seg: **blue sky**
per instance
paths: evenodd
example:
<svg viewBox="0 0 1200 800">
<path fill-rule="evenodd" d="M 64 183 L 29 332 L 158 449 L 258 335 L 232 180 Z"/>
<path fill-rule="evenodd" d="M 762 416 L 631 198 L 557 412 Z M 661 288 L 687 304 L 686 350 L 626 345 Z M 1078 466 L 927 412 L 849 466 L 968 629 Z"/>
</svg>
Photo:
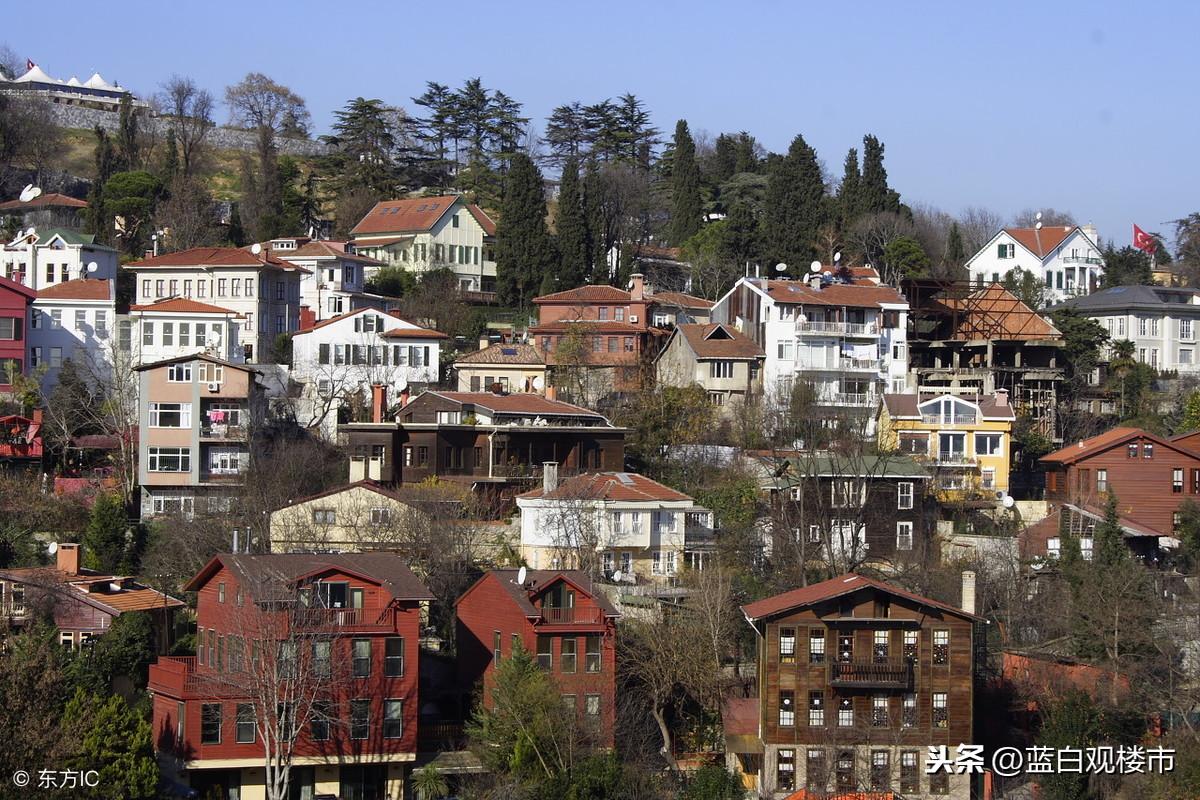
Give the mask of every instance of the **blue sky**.
<svg viewBox="0 0 1200 800">
<path fill-rule="evenodd" d="M 668 132 L 682 116 L 696 132 L 749 130 L 770 150 L 781 151 L 800 132 L 836 174 L 847 149 L 871 131 L 885 143 L 890 182 L 907 201 L 933 204 L 953 213 L 973 204 L 1010 216 L 1024 208 L 1048 206 L 1072 211 L 1081 222 L 1094 222 L 1103 238 L 1128 243 L 1131 223 L 1167 233 L 1165 222 L 1200 209 L 1200 161 L 1191 149 L 1200 138 L 1200 109 L 1192 87 L 1200 60 L 1193 39 L 1200 23 L 1200 4 L 1155 2 L 970 3 L 638 2 L 381 2 L 335 3 L 214 0 L 201 4 L 125 0 L 117 7 L 66 3 L 94 10 L 44 14 L 40 3 L 21 3 L 6 11 L 5 41 L 23 58 L 31 58 L 54 77 L 88 76 L 94 69 L 142 94 L 152 92 L 173 73 L 190 76 L 217 94 L 251 70 L 263 71 L 306 97 L 318 133 L 328 129 L 332 111 L 359 94 L 408 107 L 428 79 L 454 85 L 476 75 L 524 103 L 527 114 L 540 122 L 554 106 L 574 99 L 589 102 L 631 91 L 645 100 L 658 126 Z"/>
</svg>

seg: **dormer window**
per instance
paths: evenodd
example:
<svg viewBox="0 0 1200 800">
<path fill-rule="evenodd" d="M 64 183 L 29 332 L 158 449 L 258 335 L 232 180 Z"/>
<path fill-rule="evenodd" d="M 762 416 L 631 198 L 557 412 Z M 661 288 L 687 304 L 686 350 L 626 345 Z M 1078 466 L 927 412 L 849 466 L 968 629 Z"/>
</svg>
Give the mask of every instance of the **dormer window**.
<svg viewBox="0 0 1200 800">
<path fill-rule="evenodd" d="M 974 406 L 964 401 L 949 397 L 943 397 L 921 404 L 921 412 L 923 421 L 927 423 L 940 424 L 974 424 L 976 420 L 976 410 Z"/>
</svg>

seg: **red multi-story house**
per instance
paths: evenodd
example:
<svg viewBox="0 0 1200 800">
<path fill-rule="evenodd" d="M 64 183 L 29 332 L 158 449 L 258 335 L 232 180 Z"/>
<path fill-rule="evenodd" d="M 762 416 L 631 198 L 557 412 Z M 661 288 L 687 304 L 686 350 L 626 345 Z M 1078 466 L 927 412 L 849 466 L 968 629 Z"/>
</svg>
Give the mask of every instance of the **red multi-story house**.
<svg viewBox="0 0 1200 800">
<path fill-rule="evenodd" d="M 0 275 L 0 394 L 11 392 L 16 376 L 26 373 L 28 362 L 28 334 L 30 311 L 37 292 Z"/>
<path fill-rule="evenodd" d="M 518 647 L 535 656 L 539 664 L 551 674 L 566 701 L 576 708 L 582 723 L 593 726 L 596 743 L 612 748 L 615 701 L 615 655 L 616 621 L 620 615 L 582 571 L 524 570 L 503 569 L 487 572 L 456 601 L 458 671 L 462 687 L 469 689 L 481 683 L 483 707 L 491 707 L 495 668 Z"/>
<path fill-rule="evenodd" d="M 197 656 L 160 658 L 149 670 L 156 749 L 174 757 L 192 787 L 223 800 L 263 796 L 266 784 L 280 785 L 280 769 L 270 763 L 290 761 L 289 782 L 295 798 L 326 794 L 366 800 L 400 797 L 418 746 L 418 644 L 423 604 L 434 598 L 397 554 L 363 554 L 216 555 L 184 588 L 197 593 Z"/>
<path fill-rule="evenodd" d="M 0 468 L 7 466 L 29 467 L 40 470 L 43 454 L 43 439 L 42 435 L 43 413 L 41 409 L 35 409 L 31 417 L 16 415 L 0 416 Z"/>
</svg>

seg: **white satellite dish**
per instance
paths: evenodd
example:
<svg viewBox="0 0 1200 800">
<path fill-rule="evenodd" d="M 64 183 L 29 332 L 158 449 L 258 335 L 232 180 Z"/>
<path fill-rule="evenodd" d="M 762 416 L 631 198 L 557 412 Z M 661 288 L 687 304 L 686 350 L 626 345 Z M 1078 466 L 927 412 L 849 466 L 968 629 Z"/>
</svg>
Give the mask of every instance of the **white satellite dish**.
<svg viewBox="0 0 1200 800">
<path fill-rule="evenodd" d="M 775 265 L 775 270 L 781 273 L 786 271 L 787 267 L 786 263 L 780 262 Z"/>
<path fill-rule="evenodd" d="M 252 245 L 250 249 L 253 254 L 257 255 L 261 254 L 263 248 L 261 244 L 256 242 Z"/>
<path fill-rule="evenodd" d="M 210 327 L 210 328 L 206 335 L 206 345 L 210 347 L 219 347 L 221 340 L 221 332 L 219 327 Z"/>
<path fill-rule="evenodd" d="M 833 258 L 834 264 L 839 263 L 842 257 L 842 253 L 839 251 L 834 254 Z"/>
<path fill-rule="evenodd" d="M 1038 221 L 1035 225 L 1035 230 L 1041 230 L 1043 226 L 1042 222 Z"/>
<path fill-rule="evenodd" d="M 519 568 L 517 575 L 517 584 L 524 585 L 526 580 L 527 574 L 527 570 L 525 566 Z"/>
<path fill-rule="evenodd" d="M 47 549 L 49 554 L 54 556 L 57 552 L 58 548 L 58 542 L 49 542 Z"/>
<path fill-rule="evenodd" d="M 42 190 L 38 187 L 31 184 L 24 187 L 19 196 L 20 202 L 29 202 L 35 199 L 42 194 Z"/>
<path fill-rule="evenodd" d="M 612 580 L 615 582 L 620 582 L 622 579 L 622 573 L 619 569 L 612 574 Z"/>
<path fill-rule="evenodd" d="M 1041 211 L 1040 211 L 1036 213 L 1035 218 L 1038 222 L 1042 219 L 1043 215 Z"/>
<path fill-rule="evenodd" d="M 532 381 L 533 388 L 537 391 L 541 391 L 544 387 L 544 380 L 542 376 L 535 376 Z"/>
<path fill-rule="evenodd" d="M 815 260 L 810 263 L 810 272 L 815 274 L 820 272 L 822 268 L 822 264 L 819 260 Z"/>
<path fill-rule="evenodd" d="M 1006 494 L 1002 500 L 1002 505 L 1006 508 L 1010 508 L 1014 507 L 1015 503 L 1014 498 L 1010 495 Z"/>
<path fill-rule="evenodd" d="M 94 273 L 98 271 L 99 267 L 98 263 L 96 261 L 92 261 L 87 264 L 86 269 L 88 273 Z"/>
</svg>

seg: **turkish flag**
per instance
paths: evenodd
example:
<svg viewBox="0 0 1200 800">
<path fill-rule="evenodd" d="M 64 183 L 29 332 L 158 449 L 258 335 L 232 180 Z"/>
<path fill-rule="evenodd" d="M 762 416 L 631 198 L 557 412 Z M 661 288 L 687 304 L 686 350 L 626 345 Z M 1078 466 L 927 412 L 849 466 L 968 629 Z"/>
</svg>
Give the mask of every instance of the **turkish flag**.
<svg viewBox="0 0 1200 800">
<path fill-rule="evenodd" d="M 26 64 L 27 71 L 32 71 L 37 65 L 31 60 L 27 58 L 27 66 Z"/>
<path fill-rule="evenodd" d="M 1134 224 L 1133 227 L 1133 246 L 1138 249 L 1148 253 L 1153 253 L 1158 249 L 1157 241 L 1151 236 Z"/>
</svg>

